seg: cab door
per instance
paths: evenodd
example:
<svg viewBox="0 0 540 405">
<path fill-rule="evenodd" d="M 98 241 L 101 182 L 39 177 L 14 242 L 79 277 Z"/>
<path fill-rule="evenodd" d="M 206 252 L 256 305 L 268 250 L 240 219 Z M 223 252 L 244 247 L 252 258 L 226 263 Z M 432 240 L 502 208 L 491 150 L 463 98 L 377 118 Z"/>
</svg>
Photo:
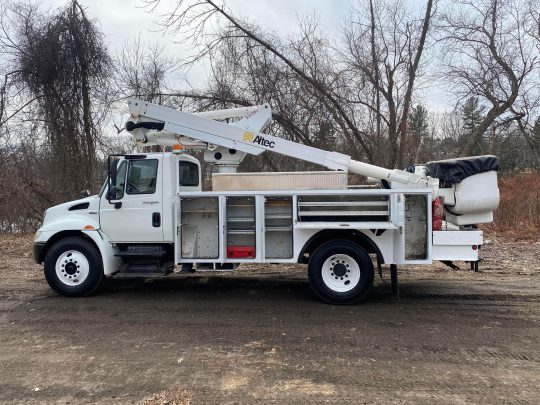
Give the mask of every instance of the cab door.
<svg viewBox="0 0 540 405">
<path fill-rule="evenodd" d="M 162 222 L 163 206 L 162 197 L 163 193 L 162 174 L 163 170 L 161 156 L 156 155 L 133 158 L 127 157 L 120 161 L 117 171 L 115 187 L 109 201 L 107 197 L 107 193 L 103 193 L 100 204 L 100 227 L 112 242 L 158 242 L 163 241 L 163 226 Z"/>
</svg>

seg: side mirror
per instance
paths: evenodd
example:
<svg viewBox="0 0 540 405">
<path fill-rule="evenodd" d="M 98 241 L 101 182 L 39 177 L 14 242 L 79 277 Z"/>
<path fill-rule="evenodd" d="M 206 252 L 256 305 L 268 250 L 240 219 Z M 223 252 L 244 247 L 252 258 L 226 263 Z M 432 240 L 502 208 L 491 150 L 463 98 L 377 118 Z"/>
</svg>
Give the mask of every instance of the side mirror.
<svg viewBox="0 0 540 405">
<path fill-rule="evenodd" d="M 84 198 L 89 197 L 90 195 L 90 191 L 88 190 L 83 190 L 80 195 L 81 199 Z"/>
</svg>

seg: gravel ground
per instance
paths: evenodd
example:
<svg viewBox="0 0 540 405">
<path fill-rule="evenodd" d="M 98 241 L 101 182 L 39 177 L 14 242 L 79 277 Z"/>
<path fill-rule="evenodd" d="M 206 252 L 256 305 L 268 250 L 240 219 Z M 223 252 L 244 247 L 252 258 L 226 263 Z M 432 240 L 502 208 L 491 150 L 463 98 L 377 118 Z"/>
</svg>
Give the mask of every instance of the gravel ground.
<svg viewBox="0 0 540 405">
<path fill-rule="evenodd" d="M 496 237 L 482 251 L 485 258 L 478 273 L 470 273 L 466 264 L 458 272 L 440 265 L 400 268 L 401 303 L 393 304 L 387 271 L 364 303 L 353 306 L 331 306 L 317 302 L 308 285 L 304 266 L 244 266 L 240 272 L 213 274 L 205 273 L 160 280 L 108 280 L 97 295 L 83 299 L 65 299 L 54 294 L 45 283 L 40 267 L 32 262 L 30 237 L 0 236 L 0 403 L 142 403 L 154 404 L 295 403 L 540 403 L 540 307 L 540 241 L 510 241 Z"/>
</svg>

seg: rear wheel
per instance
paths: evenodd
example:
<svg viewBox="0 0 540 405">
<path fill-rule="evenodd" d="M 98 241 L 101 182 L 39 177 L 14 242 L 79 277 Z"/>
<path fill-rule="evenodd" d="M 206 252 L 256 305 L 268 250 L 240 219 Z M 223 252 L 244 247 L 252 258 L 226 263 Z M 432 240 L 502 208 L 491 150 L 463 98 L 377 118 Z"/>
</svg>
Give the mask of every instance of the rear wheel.
<svg viewBox="0 0 540 405">
<path fill-rule="evenodd" d="M 308 270 L 310 284 L 317 296 L 328 303 L 337 304 L 352 304 L 363 299 L 373 284 L 373 265 L 370 257 L 364 249 L 356 243 L 344 240 L 326 242 L 315 251 L 309 261 Z"/>
<path fill-rule="evenodd" d="M 44 269 L 45 277 L 50 287 L 61 295 L 73 297 L 86 296 L 92 294 L 99 286 L 103 279 L 103 269 L 101 257 L 98 251 L 92 243 L 84 239 L 76 237 L 70 237 L 58 241 L 48 250 L 44 263 Z"/>
</svg>

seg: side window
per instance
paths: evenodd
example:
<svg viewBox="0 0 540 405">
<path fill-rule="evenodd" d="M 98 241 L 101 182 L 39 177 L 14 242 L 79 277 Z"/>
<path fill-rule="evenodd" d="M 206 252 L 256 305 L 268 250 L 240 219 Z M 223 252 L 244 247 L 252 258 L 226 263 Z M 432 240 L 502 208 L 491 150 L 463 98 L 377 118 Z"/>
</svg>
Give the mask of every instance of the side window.
<svg viewBox="0 0 540 405">
<path fill-rule="evenodd" d="M 193 162 L 183 161 L 179 161 L 179 186 L 195 187 L 199 185 L 199 166 Z"/>
<path fill-rule="evenodd" d="M 154 159 L 146 159 L 142 160 L 130 160 L 129 165 L 126 189 L 127 194 L 151 194 L 155 192 L 156 188 L 158 161 Z"/>
<path fill-rule="evenodd" d="M 117 173 L 116 178 L 114 183 L 115 185 L 116 194 L 115 195 L 111 195 L 111 199 L 115 200 L 118 199 L 122 199 L 124 195 L 125 186 L 126 170 L 127 164 L 125 160 L 122 160 L 117 170 Z"/>
</svg>

